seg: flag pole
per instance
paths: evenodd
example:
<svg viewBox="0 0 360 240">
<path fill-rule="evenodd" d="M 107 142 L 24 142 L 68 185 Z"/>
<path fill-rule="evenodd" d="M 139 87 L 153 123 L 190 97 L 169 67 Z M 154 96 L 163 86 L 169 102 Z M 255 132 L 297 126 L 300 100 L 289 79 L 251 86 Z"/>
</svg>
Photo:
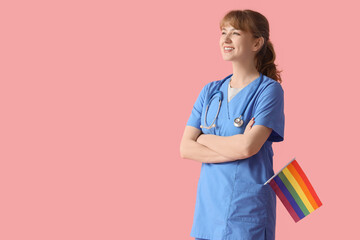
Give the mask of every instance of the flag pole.
<svg viewBox="0 0 360 240">
<path fill-rule="evenodd" d="M 277 175 L 285 168 L 294 160 L 297 158 L 295 156 L 293 159 L 280 170 L 275 174 L 268 180 L 263 184 L 265 185 L 269 182 Z"/>
</svg>

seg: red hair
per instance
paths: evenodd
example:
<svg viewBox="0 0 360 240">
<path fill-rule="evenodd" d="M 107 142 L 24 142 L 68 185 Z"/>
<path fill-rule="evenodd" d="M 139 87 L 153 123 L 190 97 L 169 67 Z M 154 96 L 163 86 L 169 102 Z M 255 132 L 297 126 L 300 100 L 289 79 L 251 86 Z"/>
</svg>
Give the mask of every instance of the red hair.
<svg viewBox="0 0 360 240">
<path fill-rule="evenodd" d="M 264 37 L 264 43 L 262 47 L 255 56 L 255 66 L 258 71 L 263 74 L 271 78 L 280 83 L 282 82 L 280 74 L 282 72 L 277 69 L 274 62 L 276 57 L 273 45 L 269 38 L 269 25 L 268 21 L 265 16 L 257 12 L 252 10 L 247 9 L 245 10 L 234 10 L 230 11 L 224 16 L 220 22 L 220 30 L 228 24 L 229 24 L 236 29 L 244 31 L 250 33 L 255 38 Z"/>
</svg>

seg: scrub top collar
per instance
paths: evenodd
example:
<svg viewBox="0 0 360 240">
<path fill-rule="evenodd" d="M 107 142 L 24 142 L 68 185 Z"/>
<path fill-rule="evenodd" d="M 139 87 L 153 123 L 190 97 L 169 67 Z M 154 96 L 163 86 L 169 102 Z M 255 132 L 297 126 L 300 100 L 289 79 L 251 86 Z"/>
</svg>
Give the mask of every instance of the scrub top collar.
<svg viewBox="0 0 360 240">
<path fill-rule="evenodd" d="M 248 99 L 253 91 L 254 91 L 258 84 L 261 79 L 262 72 L 261 74 L 260 72 L 260 76 L 241 89 L 230 101 L 230 102 L 227 101 L 228 97 L 228 87 L 230 83 L 231 78 L 233 75 L 234 74 L 229 75 L 224 83 L 220 88 L 223 93 L 224 97 L 224 103 L 226 107 L 228 118 L 229 119 L 232 117 L 234 117 L 232 111 L 231 112 L 232 109 L 231 105 L 234 103 L 238 102 L 238 98 L 244 94 L 245 93 L 246 94 L 246 98 L 245 101 L 247 101 L 247 97 Z M 264 75 L 263 78 L 265 77 Z"/>
<path fill-rule="evenodd" d="M 222 91 L 225 91 L 227 95 L 227 91 L 230 83 L 231 78 L 233 75 L 234 74 L 230 74 L 227 78 L 227 79 L 224 83 L 222 87 L 221 85 Z M 249 88 L 251 86 L 256 85 L 261 78 L 262 73 L 260 73 L 260 76 L 241 89 L 240 92 L 247 88 Z M 235 97 L 237 95 L 236 93 Z M 231 99 L 230 103 L 232 101 Z"/>
</svg>

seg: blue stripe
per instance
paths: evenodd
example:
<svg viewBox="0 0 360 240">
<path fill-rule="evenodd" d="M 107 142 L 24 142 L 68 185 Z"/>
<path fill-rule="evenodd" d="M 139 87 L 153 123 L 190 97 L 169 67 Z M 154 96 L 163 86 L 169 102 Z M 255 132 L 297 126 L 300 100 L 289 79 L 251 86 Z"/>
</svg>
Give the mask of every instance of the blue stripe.
<svg viewBox="0 0 360 240">
<path fill-rule="evenodd" d="M 302 211 L 291 194 L 286 187 L 278 175 L 274 177 L 274 179 L 277 184 L 285 196 L 288 200 L 292 207 L 299 217 L 301 219 L 305 217 L 304 213 Z"/>
</svg>

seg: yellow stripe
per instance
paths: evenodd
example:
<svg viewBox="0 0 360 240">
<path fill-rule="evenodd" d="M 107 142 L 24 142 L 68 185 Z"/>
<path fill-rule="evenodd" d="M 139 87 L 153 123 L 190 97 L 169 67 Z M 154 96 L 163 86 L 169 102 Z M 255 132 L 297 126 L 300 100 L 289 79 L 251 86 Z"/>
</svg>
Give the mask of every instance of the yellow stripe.
<svg viewBox="0 0 360 240">
<path fill-rule="evenodd" d="M 296 192 L 297 192 L 299 196 L 310 213 L 313 211 L 314 211 L 314 209 L 308 199 L 300 186 L 287 167 L 283 169 L 283 173 L 284 173 L 286 177 L 294 188 Z"/>
</svg>

